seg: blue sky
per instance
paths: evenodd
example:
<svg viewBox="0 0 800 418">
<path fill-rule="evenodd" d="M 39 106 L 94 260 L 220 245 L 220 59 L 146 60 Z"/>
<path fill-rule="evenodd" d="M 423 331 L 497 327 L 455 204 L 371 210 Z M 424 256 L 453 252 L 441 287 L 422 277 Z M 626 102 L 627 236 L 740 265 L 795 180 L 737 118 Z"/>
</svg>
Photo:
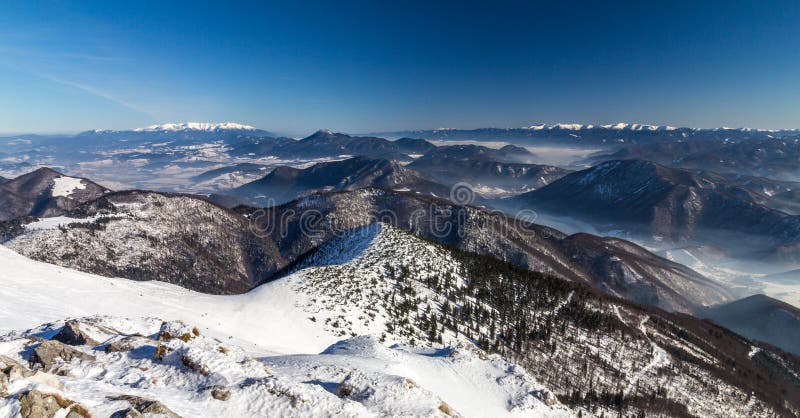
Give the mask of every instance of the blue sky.
<svg viewBox="0 0 800 418">
<path fill-rule="evenodd" d="M 517 126 L 562 122 L 607 123 L 622 121 L 702 127 L 743 126 L 766 128 L 800 128 L 800 1 L 664 2 L 436 2 L 255 2 L 251 3 L 153 2 L 5 2 L 0 17 L 0 132 L 69 132 L 95 128 L 122 129 L 166 122 L 197 121 L 236 121 L 283 133 L 302 134 L 322 127 L 348 132 L 447 127 Z"/>
</svg>

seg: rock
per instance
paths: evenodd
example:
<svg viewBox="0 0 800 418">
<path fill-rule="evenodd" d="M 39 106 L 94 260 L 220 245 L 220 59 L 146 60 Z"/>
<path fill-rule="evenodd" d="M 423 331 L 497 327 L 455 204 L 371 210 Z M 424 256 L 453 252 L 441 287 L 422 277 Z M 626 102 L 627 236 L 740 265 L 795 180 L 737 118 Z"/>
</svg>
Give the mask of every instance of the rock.
<svg viewBox="0 0 800 418">
<path fill-rule="evenodd" d="M 73 320 L 71 320 L 66 322 L 66 323 L 59 332 L 51 339 L 70 345 L 86 345 L 95 346 L 99 344 L 99 342 L 93 339 L 80 329 L 80 322 Z"/>
<path fill-rule="evenodd" d="M 7 376 L 9 380 L 13 380 L 19 378 L 24 378 L 33 375 L 33 372 L 24 366 L 13 359 L 4 355 L 0 355 L 0 371 Z"/>
<path fill-rule="evenodd" d="M 39 418 L 52 417 L 62 408 L 59 404 L 56 397 L 45 394 L 36 390 L 31 390 L 19 395 L 20 411 L 22 418 Z"/>
<path fill-rule="evenodd" d="M 131 408 L 126 409 L 114 412 L 111 416 L 111 418 L 145 418 L 140 412 L 135 409 Z"/>
<path fill-rule="evenodd" d="M 36 390 L 30 390 L 20 394 L 18 398 L 20 405 L 20 414 L 22 418 L 52 418 L 60 411 L 65 408 L 69 411 L 66 415 L 67 418 L 91 418 L 91 414 L 81 405 L 73 401 L 64 398 L 56 394 L 46 393 Z"/>
<path fill-rule="evenodd" d="M 4 373 L 0 373 L 0 398 L 4 397 L 8 395 L 8 386 L 9 380 L 8 376 Z"/>
<path fill-rule="evenodd" d="M 53 366 L 57 364 L 59 358 L 66 362 L 70 362 L 75 359 L 90 361 L 94 361 L 95 357 L 91 355 L 84 353 L 58 341 L 49 340 L 43 342 L 33 350 L 33 355 L 30 357 L 29 362 L 32 368 L 40 367 L 47 371 L 51 370 Z"/>
<path fill-rule="evenodd" d="M 106 353 L 121 352 L 127 352 L 138 348 L 144 345 L 157 343 L 153 340 L 145 337 L 137 336 L 127 336 L 125 337 L 111 342 L 106 346 L 105 351 Z"/>
<path fill-rule="evenodd" d="M 204 391 L 210 391 L 212 398 L 222 401 L 227 401 L 231 396 L 230 390 L 223 386 L 219 385 L 215 385 L 213 386 L 209 386 L 202 389 Z"/>
<path fill-rule="evenodd" d="M 180 416 L 172 411 L 160 402 L 157 401 L 130 395 L 121 395 L 108 398 L 111 400 L 125 401 L 130 404 L 132 409 L 141 414 L 139 415 L 120 415 L 120 417 L 137 417 L 145 414 L 162 415 L 168 418 L 181 418 Z M 129 410 L 117 411 L 132 414 L 135 414 Z"/>
<path fill-rule="evenodd" d="M 204 365 L 187 355 L 183 355 L 181 358 L 181 362 L 185 367 L 198 373 L 204 376 L 208 376 L 210 373 L 209 369 Z"/>
<path fill-rule="evenodd" d="M 548 406 L 553 406 L 558 403 L 558 399 L 556 397 L 552 392 L 546 390 L 541 393 L 540 399 Z"/>
<path fill-rule="evenodd" d="M 180 339 L 184 342 L 188 342 L 200 335 L 199 330 L 195 327 L 190 327 L 181 321 L 171 321 L 169 322 L 163 322 L 160 329 L 157 339 L 159 341 L 166 342 L 176 338 Z"/>
</svg>

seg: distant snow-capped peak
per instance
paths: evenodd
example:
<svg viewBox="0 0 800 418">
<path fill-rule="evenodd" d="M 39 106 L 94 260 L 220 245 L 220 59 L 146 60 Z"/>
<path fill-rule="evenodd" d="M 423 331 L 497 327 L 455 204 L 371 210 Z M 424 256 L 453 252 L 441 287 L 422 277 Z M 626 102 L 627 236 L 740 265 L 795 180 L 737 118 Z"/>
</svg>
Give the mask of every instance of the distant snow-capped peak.
<svg viewBox="0 0 800 418">
<path fill-rule="evenodd" d="M 139 132 L 177 131 L 188 130 L 206 131 L 229 130 L 256 130 L 256 128 L 252 126 L 231 122 L 217 123 L 195 122 L 187 122 L 183 123 L 170 123 L 157 125 L 153 125 L 143 128 L 134 129 L 134 131 Z"/>
<path fill-rule="evenodd" d="M 674 130 L 678 128 L 671 126 L 664 126 L 644 124 L 619 123 L 613 124 L 600 125 L 569 123 L 559 123 L 554 125 L 542 124 L 538 124 L 525 127 L 522 129 L 539 130 L 551 130 L 555 129 L 568 130 L 580 130 L 598 128 L 613 130 L 653 131 L 660 130 Z"/>
<path fill-rule="evenodd" d="M 671 126 L 667 126 L 644 124 L 616 123 L 618 124 L 601 125 L 602 128 L 618 130 L 650 131 L 665 130 L 674 130 L 678 128 Z"/>
</svg>

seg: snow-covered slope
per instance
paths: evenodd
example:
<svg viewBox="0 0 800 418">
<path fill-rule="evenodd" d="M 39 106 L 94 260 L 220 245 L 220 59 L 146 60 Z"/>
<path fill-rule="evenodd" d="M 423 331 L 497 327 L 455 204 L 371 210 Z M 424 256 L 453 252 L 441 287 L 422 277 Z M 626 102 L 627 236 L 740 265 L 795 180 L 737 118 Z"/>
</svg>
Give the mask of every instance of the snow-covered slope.
<svg viewBox="0 0 800 418">
<path fill-rule="evenodd" d="M 5 330 L 45 327 L 4 337 L 0 352 L 21 362 L 44 342 L 24 340 L 31 334 L 49 338 L 60 330 L 62 319 L 98 314 L 115 316 L 83 322 L 99 321 L 106 335 L 74 347 L 96 359 L 73 360 L 65 376 L 55 377 L 65 388 L 61 395 L 101 414 L 126 405 L 106 397 L 123 392 L 159 401 L 183 416 L 214 416 L 223 411 L 235 416 L 270 415 L 323 416 L 333 415 L 468 416 L 532 416 L 637 414 L 720 416 L 764 416 L 798 413 L 797 388 L 786 382 L 800 373 L 798 358 L 755 344 L 712 324 L 615 299 L 556 278 L 519 269 L 499 261 L 443 247 L 380 223 L 347 231 L 324 244 L 296 263 L 284 276 L 241 296 L 204 296 L 169 284 L 104 278 L 32 261 L 0 247 L 0 301 L 0 327 Z M 123 354 L 104 355 L 106 344 L 132 332 L 144 336 L 143 348 Z M 202 388 L 219 385 L 231 393 L 228 401 L 219 401 Z M 32 380 L 22 377 L 9 386 L 16 394 L 29 388 Z M 167 323 L 168 337 L 155 328 L 163 321 L 183 320 L 186 325 Z M 770 386 L 745 377 L 759 374 L 771 380 Z M 269 372 L 255 366 L 252 357 L 266 366 Z M 3 407 L 14 408 L 16 404 L 7 398 Z M 155 316 L 160 320 L 123 319 Z M 47 374 L 37 381 L 53 381 Z"/>
<path fill-rule="evenodd" d="M 281 266 L 281 259 L 272 243 L 255 235 L 244 218 L 204 200 L 187 196 L 131 191 L 111 194 L 81 206 L 70 213 L 70 217 L 47 218 L 25 225 L 18 235 L 4 244 L 16 251 L 35 259 L 108 276 L 124 277 L 137 280 L 159 280 L 178 284 L 184 287 L 210 293 L 242 293 L 247 291 Z"/>
<path fill-rule="evenodd" d="M 522 370 L 494 355 L 489 357 L 464 344 L 445 349 L 434 350 L 404 346 L 388 347 L 375 336 L 343 340 L 322 322 L 308 319 L 326 307 L 312 303 L 317 294 L 303 291 L 307 271 L 262 286 L 243 296 L 213 296 L 192 292 L 170 284 L 105 278 L 29 260 L 0 246 L 1 283 L 0 331 L 37 328 L 30 332 L 13 334 L 0 343 L 0 354 L 9 355 L 22 363 L 27 335 L 52 336 L 65 319 L 97 314 L 112 315 L 85 321 L 116 330 L 99 339 L 100 351 L 84 346 L 77 348 L 96 357 L 97 361 L 72 363 L 70 376 L 56 378 L 65 387 L 62 391 L 23 379 L 11 385 L 12 392 L 28 390 L 31 385 L 81 403 L 99 417 L 124 408 L 125 404 L 104 397 L 124 393 L 159 400 L 181 416 L 266 416 L 285 415 L 318 416 L 342 415 L 359 416 L 445 416 L 447 411 L 465 416 L 550 416 L 571 415 L 551 397 L 547 406 L 541 399 L 544 388 Z M 174 352 L 191 354 L 196 363 L 209 368 L 205 376 L 186 367 L 180 356 L 160 362 L 153 359 L 158 342 L 150 340 L 129 354 L 104 354 L 105 343 L 135 333 L 152 337 L 158 334 L 159 319 L 123 319 L 143 316 L 182 320 L 190 327 L 196 325 L 201 336 L 188 342 L 173 339 L 169 344 Z M 231 399 L 225 402 L 216 400 L 199 388 L 221 384 L 231 391 Z M 267 356 L 259 358 L 268 372 L 251 364 L 254 355 Z M 12 411 L 16 401 L 6 400 L 0 411 Z M 341 397 L 341 382 L 355 393 Z M 221 356 L 217 347 L 224 346 L 229 353 Z"/>
<path fill-rule="evenodd" d="M 64 341 L 60 334 L 64 322 L 46 324 L 29 331 L 4 337 L 0 344 L 0 364 L 27 364 L 29 350 L 36 354 L 52 345 L 82 359 L 64 362 L 60 357 L 42 364 L 31 363 L 36 372 L 30 372 L 20 365 L 8 386 L 11 395 L 0 401 L 0 415 L 13 416 L 21 408 L 17 396 L 36 390 L 43 393 L 54 393 L 85 408 L 95 416 L 111 416 L 131 408 L 153 413 L 152 401 L 159 402 L 158 412 L 170 412 L 184 417 L 327 416 L 459 416 L 457 410 L 425 386 L 442 384 L 456 400 L 466 399 L 469 383 L 499 388 L 482 399 L 504 394 L 502 389 L 528 388 L 512 381 L 510 385 L 495 384 L 491 378 L 507 375 L 506 364 L 481 360 L 476 353 L 462 349 L 439 355 L 401 347 L 388 349 L 367 336 L 343 341 L 318 355 L 256 358 L 229 342 L 205 336 L 201 331 L 181 322 L 164 322 L 151 318 L 136 320 L 102 316 L 71 321 L 69 327 L 94 340 L 66 346 L 52 341 L 38 343 L 37 336 Z M 494 415 L 506 413 L 502 405 L 478 405 L 472 416 L 480 416 L 483 411 Z M 568 415 L 567 410 L 546 408 L 542 411 L 550 416 Z M 149 404 L 150 410 L 136 405 Z"/>
<path fill-rule="evenodd" d="M 254 221 L 264 224 L 262 229 L 269 232 L 286 259 L 293 260 L 344 230 L 361 226 L 380 220 L 425 238 L 456 247 L 462 250 L 490 256 L 535 271 L 598 287 L 612 294 L 642 303 L 656 305 L 668 310 L 690 312 L 699 305 L 708 305 L 733 300 L 726 289 L 686 267 L 665 260 L 630 242 L 583 234 L 568 236 L 557 230 L 518 219 L 484 208 L 461 205 L 419 193 L 372 189 L 363 189 L 347 192 L 314 194 L 277 207 L 264 209 L 239 208 Z M 269 228 L 281 219 L 284 228 Z M 304 230 L 312 233 L 297 233 Z"/>
</svg>

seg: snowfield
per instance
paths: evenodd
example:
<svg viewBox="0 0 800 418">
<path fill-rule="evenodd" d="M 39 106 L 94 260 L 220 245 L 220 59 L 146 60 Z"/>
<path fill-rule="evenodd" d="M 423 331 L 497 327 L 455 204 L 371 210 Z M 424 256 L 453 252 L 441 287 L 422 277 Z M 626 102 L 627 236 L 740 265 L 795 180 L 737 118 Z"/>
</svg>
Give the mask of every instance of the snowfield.
<svg viewBox="0 0 800 418">
<path fill-rule="evenodd" d="M 97 343 L 71 347 L 95 359 L 61 361 L 46 373 L 12 379 L 7 390 L 16 395 L 33 389 L 58 394 L 85 407 L 96 416 L 108 416 L 134 404 L 129 400 L 110 399 L 122 394 L 157 400 L 176 414 L 186 417 L 209 416 L 553 416 L 571 416 L 572 412 L 544 394 L 546 390 L 520 368 L 495 355 L 487 356 L 469 344 L 457 343 L 446 348 L 428 349 L 379 342 L 377 336 L 342 337 L 321 322 L 308 319 L 315 295 L 298 290 L 312 268 L 262 286 L 243 296 L 213 296 L 189 291 L 175 285 L 100 277 L 28 259 L 0 246 L 0 331 L 7 334 L 0 339 L 0 354 L 25 365 L 42 341 L 34 337 L 52 338 L 69 318 L 80 318 L 76 324 Z M 131 351 L 106 353 L 108 344 L 137 335 Z M 21 404 L 12 396 L 0 402 L 0 416 L 14 416 Z M 214 391 L 228 393 L 228 400 L 220 400 L 210 393 Z M 163 360 L 154 358 L 162 350 Z"/>
<path fill-rule="evenodd" d="M 57 197 L 59 196 L 64 197 L 70 197 L 75 191 L 87 188 L 82 179 L 73 177 L 61 176 L 54 179 L 54 184 L 52 190 L 52 196 Z"/>
</svg>

